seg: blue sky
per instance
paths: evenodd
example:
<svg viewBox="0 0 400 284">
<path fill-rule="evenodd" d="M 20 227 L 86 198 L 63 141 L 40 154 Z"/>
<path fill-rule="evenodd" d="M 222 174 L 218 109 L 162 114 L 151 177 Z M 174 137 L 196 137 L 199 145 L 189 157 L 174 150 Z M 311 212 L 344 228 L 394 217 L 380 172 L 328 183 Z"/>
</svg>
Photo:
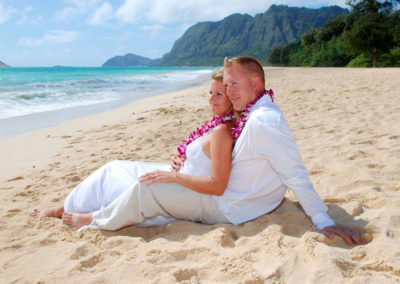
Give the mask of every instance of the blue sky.
<svg viewBox="0 0 400 284">
<path fill-rule="evenodd" d="M 331 1 L 326 0 L 304 1 L 256 0 L 247 1 L 239 0 L 86 0 L 0 0 L 0 61 L 12 66 L 52 66 L 56 65 L 73 66 L 100 66 L 108 59 L 116 55 L 123 55 L 127 53 L 133 53 L 151 58 L 160 58 L 172 48 L 174 42 L 192 25 L 200 21 L 218 21 L 233 13 L 246 13 L 252 15 L 265 12 L 273 4 L 284 4 L 290 6 L 317 8 L 323 6 L 337 5 L 346 8 L 345 0 Z"/>
</svg>

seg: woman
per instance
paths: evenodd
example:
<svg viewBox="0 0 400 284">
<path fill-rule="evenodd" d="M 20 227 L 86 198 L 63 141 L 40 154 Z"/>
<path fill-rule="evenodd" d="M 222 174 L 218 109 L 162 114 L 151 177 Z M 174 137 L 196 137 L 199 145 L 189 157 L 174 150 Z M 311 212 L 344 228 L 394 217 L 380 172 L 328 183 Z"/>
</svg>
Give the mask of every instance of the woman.
<svg viewBox="0 0 400 284">
<path fill-rule="evenodd" d="M 147 182 L 148 185 L 159 182 L 169 183 L 174 182 L 200 193 L 215 195 L 222 195 L 228 183 L 231 163 L 231 155 L 234 142 L 231 131 L 233 124 L 232 105 L 227 95 L 222 82 L 223 76 L 223 70 L 217 70 L 212 73 L 209 101 L 214 118 L 199 130 L 192 133 L 178 148 L 179 156 L 187 158 L 179 172 L 169 171 L 169 165 L 143 162 L 121 161 L 113 161 L 100 168 L 87 178 L 72 191 L 66 199 L 64 206 L 40 211 L 36 209 L 30 215 L 34 217 L 51 217 L 62 218 L 64 223 L 72 227 L 80 228 L 91 223 L 92 219 L 92 213 L 108 205 L 116 199 L 124 192 L 138 182 Z M 164 225 L 176 219 L 173 218 L 157 216 L 146 220 L 138 226 Z"/>
</svg>

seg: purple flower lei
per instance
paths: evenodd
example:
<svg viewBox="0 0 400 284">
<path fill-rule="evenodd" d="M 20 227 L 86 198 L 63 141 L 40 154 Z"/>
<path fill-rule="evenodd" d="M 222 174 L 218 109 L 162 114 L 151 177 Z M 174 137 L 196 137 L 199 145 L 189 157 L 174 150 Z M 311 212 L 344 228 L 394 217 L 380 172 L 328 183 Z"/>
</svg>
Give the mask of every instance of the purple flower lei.
<svg viewBox="0 0 400 284">
<path fill-rule="evenodd" d="M 274 93 L 270 88 L 268 91 L 264 89 L 261 93 L 258 94 L 255 100 L 246 105 L 246 106 L 239 119 L 235 122 L 235 126 L 232 130 L 232 135 L 235 141 L 238 139 L 247 121 L 251 109 L 257 102 L 259 100 L 266 94 L 268 94 L 273 102 L 274 102 L 273 95 L 274 97 Z"/>
<path fill-rule="evenodd" d="M 229 113 L 229 114 L 222 116 L 214 116 L 212 120 L 209 122 L 202 125 L 200 129 L 198 128 L 190 134 L 187 140 L 182 141 L 182 143 L 177 147 L 178 152 L 182 155 L 186 155 L 186 150 L 188 145 L 198 138 L 202 136 L 214 128 L 221 124 L 225 124 L 229 122 L 234 122 L 233 113 Z"/>
</svg>

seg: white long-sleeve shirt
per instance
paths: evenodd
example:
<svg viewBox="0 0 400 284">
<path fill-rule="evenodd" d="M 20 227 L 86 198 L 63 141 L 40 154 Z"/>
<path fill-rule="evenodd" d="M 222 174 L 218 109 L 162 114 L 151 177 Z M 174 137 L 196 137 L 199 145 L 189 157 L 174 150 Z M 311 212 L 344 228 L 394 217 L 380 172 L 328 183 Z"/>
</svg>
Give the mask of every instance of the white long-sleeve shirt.
<svg viewBox="0 0 400 284">
<path fill-rule="evenodd" d="M 271 211 L 281 203 L 288 187 L 292 190 L 308 216 L 312 219 L 315 226 L 320 230 L 327 226 L 336 225 L 327 213 L 327 208 L 317 193 L 308 177 L 308 171 L 304 166 L 297 146 L 291 133 L 285 118 L 277 106 L 265 95 L 253 106 L 246 124 L 234 147 L 231 172 L 229 182 L 225 193 L 217 198 L 219 208 L 230 222 L 236 225 L 256 218 Z"/>
</svg>

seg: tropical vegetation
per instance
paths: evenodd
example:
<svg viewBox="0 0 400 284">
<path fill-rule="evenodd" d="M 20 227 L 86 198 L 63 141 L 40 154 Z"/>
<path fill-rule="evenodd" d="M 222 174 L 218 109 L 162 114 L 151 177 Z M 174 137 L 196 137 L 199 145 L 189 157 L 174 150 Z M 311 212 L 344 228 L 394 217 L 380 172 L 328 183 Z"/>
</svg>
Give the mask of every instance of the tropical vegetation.
<svg viewBox="0 0 400 284">
<path fill-rule="evenodd" d="M 399 0 L 390 1 L 368 0 L 352 0 L 347 2 L 351 9 L 349 13 L 327 21 L 323 27 L 311 29 L 303 35 L 301 41 L 274 48 L 270 54 L 268 60 L 272 65 L 293 66 L 346 66 L 350 67 L 389 66 L 400 66 L 400 17 Z"/>
</svg>

